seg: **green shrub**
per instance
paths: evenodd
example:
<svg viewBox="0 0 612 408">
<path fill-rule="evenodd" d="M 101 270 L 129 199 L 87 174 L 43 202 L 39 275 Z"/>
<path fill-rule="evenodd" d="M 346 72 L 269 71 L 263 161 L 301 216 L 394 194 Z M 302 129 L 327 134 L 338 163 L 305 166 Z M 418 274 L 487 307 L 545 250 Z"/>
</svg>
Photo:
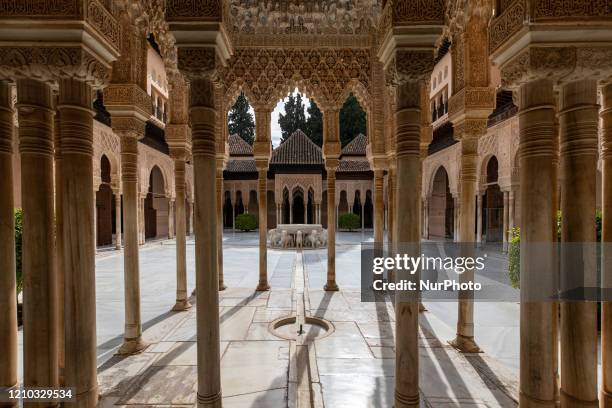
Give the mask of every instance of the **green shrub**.
<svg viewBox="0 0 612 408">
<path fill-rule="evenodd" d="M 512 286 L 515 288 L 520 288 L 520 228 L 514 228 L 511 232 L 508 254 L 508 276 Z M 602 218 L 602 213 L 598 210 L 595 215 L 597 242 L 601 242 Z M 559 209 L 556 216 L 557 241 L 561 241 L 561 212 Z M 598 261 L 597 265 L 599 273 L 600 264 Z"/>
<path fill-rule="evenodd" d="M 254 230 L 257 228 L 257 219 L 254 214 L 244 213 L 237 216 L 235 220 L 235 227 L 240 230 L 246 232 Z"/>
<path fill-rule="evenodd" d="M 520 288 L 520 230 L 517 226 L 510 231 L 510 238 L 508 252 L 508 276 L 511 284 L 513 288 Z"/>
<path fill-rule="evenodd" d="M 17 295 L 21 292 L 23 284 L 22 267 L 22 220 L 23 214 L 21 209 L 15 209 L 14 215 L 15 227 L 15 240 L 16 262 L 16 275 Z"/>
<path fill-rule="evenodd" d="M 339 227 L 343 229 L 347 229 L 350 231 L 361 228 L 361 220 L 359 216 L 355 214 L 351 213 L 342 214 L 339 218 Z"/>
</svg>

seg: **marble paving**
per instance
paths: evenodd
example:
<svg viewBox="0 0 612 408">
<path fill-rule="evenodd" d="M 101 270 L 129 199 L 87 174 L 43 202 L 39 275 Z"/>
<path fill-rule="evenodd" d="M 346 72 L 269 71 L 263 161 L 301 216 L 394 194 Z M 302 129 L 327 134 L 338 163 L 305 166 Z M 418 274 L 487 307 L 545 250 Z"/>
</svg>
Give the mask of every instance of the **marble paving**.
<svg viewBox="0 0 612 408">
<path fill-rule="evenodd" d="M 272 288 L 270 292 L 253 292 L 257 282 L 257 268 L 245 265 L 257 265 L 257 249 L 246 235 L 237 240 L 226 239 L 224 270 L 228 289 L 220 293 L 220 334 L 223 404 L 224 408 L 278 408 L 304 406 L 291 382 L 307 373 L 311 388 L 309 407 L 348 408 L 393 407 L 395 315 L 391 302 L 361 303 L 358 286 L 359 270 L 354 267 L 358 252 L 357 240 L 339 246 L 337 271 L 341 291 L 332 293 L 321 290 L 324 275 L 325 251 L 304 251 L 302 258 L 294 251 L 269 251 L 269 278 Z M 195 308 L 183 313 L 168 312 L 173 302 L 172 279 L 164 277 L 172 274 L 173 252 L 165 248 L 153 251 L 141 250 L 141 262 L 150 267 L 149 258 L 159 262 L 151 268 L 164 279 L 152 274 L 151 279 L 162 280 L 149 287 L 147 267 L 143 268 L 143 306 L 157 297 L 157 316 L 143 315 L 144 337 L 151 345 L 143 353 L 128 357 L 112 355 L 121 331 L 100 320 L 106 341 L 98 344 L 104 346 L 98 374 L 102 407 L 121 406 L 194 406 L 197 383 Z M 517 377 L 510 369 L 486 353 L 471 355 L 460 354 L 437 334 L 447 323 L 429 310 L 421 314 L 419 338 L 421 405 L 425 407 L 516 407 Z M 307 347 L 308 359 L 295 352 L 295 342 L 277 337 L 268 330 L 269 323 L 277 318 L 296 313 L 296 284 L 293 278 L 297 262 L 303 260 L 304 292 L 307 313 L 331 321 L 335 330 L 330 336 L 315 340 Z M 193 245 L 188 245 L 189 291 L 193 286 Z M 108 273 L 122 259 L 118 255 L 112 263 L 106 258 L 98 261 Z M 112 300 L 119 302 L 122 296 L 118 293 Z M 123 319 L 117 315 L 118 325 Z"/>
</svg>

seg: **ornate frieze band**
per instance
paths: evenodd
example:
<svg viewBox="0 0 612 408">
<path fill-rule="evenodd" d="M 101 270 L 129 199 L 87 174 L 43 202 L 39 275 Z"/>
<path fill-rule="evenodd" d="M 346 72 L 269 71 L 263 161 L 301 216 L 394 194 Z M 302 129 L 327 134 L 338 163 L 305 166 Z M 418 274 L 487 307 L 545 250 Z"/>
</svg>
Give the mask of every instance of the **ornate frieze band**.
<svg viewBox="0 0 612 408">
<path fill-rule="evenodd" d="M 557 81 L 570 81 L 589 78 L 604 78 L 612 74 L 612 48 L 608 47 L 529 47 L 516 56 L 502 67 L 501 71 L 503 85 L 507 87 L 517 86 L 538 78 L 550 78 Z"/>
<path fill-rule="evenodd" d="M 102 87 L 108 82 L 110 73 L 110 66 L 104 64 L 80 46 L 73 47 L 0 47 L 0 76 L 7 78 L 35 78 L 45 81 L 71 77 L 91 82 L 94 87 Z"/>
</svg>

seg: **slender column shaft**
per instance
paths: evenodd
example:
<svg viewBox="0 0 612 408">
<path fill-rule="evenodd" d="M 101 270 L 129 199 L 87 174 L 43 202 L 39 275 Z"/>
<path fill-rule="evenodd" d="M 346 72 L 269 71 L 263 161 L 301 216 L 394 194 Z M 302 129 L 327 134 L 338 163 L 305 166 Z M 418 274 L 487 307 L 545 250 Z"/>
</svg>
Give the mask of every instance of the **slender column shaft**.
<svg viewBox="0 0 612 408">
<path fill-rule="evenodd" d="M 608 290 L 612 289 L 612 174 L 612 84 L 608 84 L 602 88 L 602 107 L 601 116 L 603 124 L 602 142 L 602 209 L 602 287 Z M 603 408 L 612 408 L 612 302 L 608 300 L 602 303 L 602 331 L 601 347 L 602 353 L 602 381 L 601 398 Z"/>
<path fill-rule="evenodd" d="M 33 80 L 25 79 L 17 82 L 18 97 L 17 106 L 19 117 L 19 125 L 23 219 L 22 249 L 23 253 L 23 305 L 24 323 L 23 327 L 24 347 L 24 387 L 51 387 L 58 386 L 57 280 L 54 255 L 55 248 L 54 231 L 53 187 L 53 112 L 51 106 L 51 89 L 47 84 Z"/>
<path fill-rule="evenodd" d="M 584 80 L 566 84 L 561 88 L 559 117 L 561 133 L 560 150 L 560 165 L 562 185 L 561 190 L 562 237 L 561 258 L 561 292 L 581 287 L 596 288 L 596 255 L 594 250 L 596 239 L 595 210 L 596 206 L 595 199 L 598 144 L 598 120 L 597 85 L 595 80 Z M 598 351 L 597 306 L 596 302 L 576 301 L 561 302 L 561 391 L 560 395 L 561 407 L 586 407 L 597 406 L 598 397 L 597 388 L 597 355 Z"/>
<path fill-rule="evenodd" d="M 414 293 L 397 294 L 395 305 L 396 315 L 395 401 L 395 408 L 419 408 L 419 399 L 418 315 L 419 311 L 418 300 Z M 421 171 L 420 152 L 420 134 L 421 112 L 420 101 L 421 85 L 415 81 L 398 86 L 396 118 L 397 150 L 397 176 L 395 196 L 407 191 L 420 184 Z M 420 194 L 407 194 L 396 200 L 396 227 L 397 253 L 411 256 L 417 256 L 420 252 Z M 406 275 L 405 271 L 396 270 L 397 279 L 415 279 Z"/>
<path fill-rule="evenodd" d="M 219 314 L 218 273 L 217 269 L 216 204 L 215 194 L 209 194 L 213 190 L 216 171 L 215 150 L 215 109 L 213 105 L 213 83 L 207 80 L 199 79 L 191 82 L 192 88 L 190 110 L 192 127 L 195 198 L 196 271 L 197 313 L 197 356 L 198 378 L 197 401 L 198 407 L 207 408 L 221 408 L 222 404 L 220 371 Z"/>
<path fill-rule="evenodd" d="M 14 387 L 17 383 L 18 339 L 16 282 L 15 267 L 16 263 L 15 250 L 15 237 L 12 157 L 14 128 L 13 123 L 13 112 L 11 106 L 11 94 L 8 82 L 0 80 L 0 173 L 4 179 L 0 187 L 0 312 L 0 350 L 0 380 L 0 387 Z"/>
<path fill-rule="evenodd" d="M 224 198 L 223 189 L 223 168 L 217 168 L 216 175 L 217 210 L 217 222 L 218 226 L 217 231 L 217 258 L 219 282 L 219 290 L 223 290 L 226 289 L 226 285 L 224 284 L 223 263 L 223 196 Z"/>
<path fill-rule="evenodd" d="M 330 291 L 337 291 L 338 287 L 336 280 L 335 268 L 336 264 L 335 260 L 336 220 L 335 204 L 336 198 L 336 190 L 335 182 L 336 178 L 335 169 L 329 168 L 327 170 L 327 181 L 328 227 L 327 231 L 328 235 L 327 246 L 327 282 L 325 286 L 325 290 Z"/>
<path fill-rule="evenodd" d="M 174 200 L 170 199 L 168 201 L 168 238 L 170 239 L 174 238 L 174 231 L 175 227 L 174 222 L 175 203 Z"/>
<path fill-rule="evenodd" d="M 429 200 L 427 197 L 424 201 L 423 209 L 424 209 L 423 213 L 424 217 L 423 228 L 423 235 L 425 239 L 429 239 Z"/>
<path fill-rule="evenodd" d="M 94 234 L 91 228 L 92 222 L 83 222 L 94 218 L 94 195 L 81 193 L 93 190 L 93 113 L 91 109 L 91 87 L 86 83 L 71 79 L 60 79 L 59 109 L 62 164 L 62 180 L 61 178 L 63 231 L 65 303 L 65 386 L 75 388 L 76 400 L 73 406 L 86 407 L 96 407 L 98 398 L 97 383 L 95 276 L 95 265 Z"/>
<path fill-rule="evenodd" d="M 388 230 L 387 234 L 388 244 L 388 250 L 391 255 L 395 253 L 394 247 L 395 239 L 394 225 L 395 227 L 395 214 L 396 202 L 395 198 L 396 170 L 394 166 L 390 166 L 389 172 L 388 185 L 388 207 L 389 205 L 388 214 Z"/>
<path fill-rule="evenodd" d="M 122 245 L 122 237 L 121 214 L 121 194 L 118 190 L 115 194 L 115 231 L 116 229 L 115 245 L 117 250 L 120 250 Z"/>
<path fill-rule="evenodd" d="M 92 221 L 93 229 L 93 238 L 94 236 L 93 243 L 94 251 L 97 252 L 98 240 L 98 218 L 97 211 L 98 213 L 97 204 L 97 187 L 93 189 L 93 217 Z M 92 185 L 93 187 L 93 182 Z"/>
<path fill-rule="evenodd" d="M 548 289 L 554 288 L 555 277 L 553 271 L 554 259 L 552 245 L 553 215 L 554 204 L 552 179 L 555 179 L 553 166 L 554 146 L 554 122 L 555 118 L 553 86 L 550 80 L 537 80 L 521 86 L 517 92 L 520 111 L 519 116 L 520 150 L 520 189 L 522 230 L 521 231 L 521 259 L 520 362 L 520 406 L 530 408 L 550 408 L 555 407 L 556 382 L 555 377 L 555 362 L 558 358 L 554 352 L 556 339 L 553 321 L 555 313 L 552 302 L 542 300 L 537 295 Z"/>
<path fill-rule="evenodd" d="M 258 190 L 259 224 L 259 283 L 257 287 L 257 291 L 264 291 L 270 289 L 267 278 L 267 170 L 261 168 L 258 172 Z"/>
<path fill-rule="evenodd" d="M 509 232 L 508 237 L 508 242 L 512 238 L 512 234 L 511 233 L 515 226 L 514 216 L 515 214 L 515 195 L 514 191 L 511 190 L 509 193 L 509 216 L 508 228 Z"/>
<path fill-rule="evenodd" d="M 121 146 L 121 159 L 123 202 L 124 240 L 124 281 L 125 323 L 124 342 L 119 351 L 124 354 L 130 354 L 141 350 L 147 345 L 142 339 L 140 303 L 139 256 L 139 230 L 144 223 L 144 215 L 141 209 L 143 200 L 138 197 L 138 152 L 137 139 L 141 134 L 134 132 L 119 133 Z M 142 131 L 144 134 L 144 124 L 142 124 Z"/>
<path fill-rule="evenodd" d="M 382 246 L 384 238 L 384 174 L 383 170 L 375 170 L 374 175 L 374 241 Z M 362 219 L 363 217 L 363 209 L 362 211 Z"/>
<path fill-rule="evenodd" d="M 476 200 L 477 178 L 478 139 L 481 135 L 478 130 L 468 130 L 469 126 L 465 126 L 461 139 L 461 187 L 459 199 L 460 203 L 459 222 L 459 241 L 461 245 L 461 257 L 471 257 L 475 256 L 473 244 L 476 240 Z M 479 348 L 474 339 L 474 294 L 472 290 L 459 291 L 457 330 L 457 335 L 452 344 L 461 351 L 468 352 L 478 352 Z M 474 281 L 474 269 L 467 269 L 459 278 L 460 282 L 469 282 Z"/>
<path fill-rule="evenodd" d="M 59 382 L 62 387 L 65 383 L 65 329 L 64 324 L 66 320 L 61 317 L 65 316 L 64 307 L 65 307 L 64 292 L 64 273 L 63 220 L 63 215 L 62 172 L 61 137 L 59 117 L 60 113 L 56 108 L 56 113 L 54 117 L 54 142 L 55 198 L 56 241 L 56 262 L 58 305 L 58 350 Z M 55 105 L 57 109 L 57 95 L 55 95 Z"/>
<path fill-rule="evenodd" d="M 477 244 L 482 242 L 482 221 L 483 201 L 483 197 L 479 192 L 477 195 L 477 217 L 476 221 L 477 227 L 476 240 Z"/>
<path fill-rule="evenodd" d="M 194 228 L 193 230 L 195 214 L 194 211 L 194 202 L 192 201 L 190 202 L 189 203 L 189 207 L 190 215 L 189 220 L 190 224 L 189 228 L 191 236 L 192 235 L 194 235 Z"/>
<path fill-rule="evenodd" d="M 182 158 L 175 158 L 174 162 L 175 166 L 175 183 L 176 205 L 176 271 L 177 283 L 176 302 L 173 308 L 174 311 L 183 311 L 192 307 L 187 298 L 187 279 L 186 256 L 186 227 L 185 204 L 185 160 Z"/>
<path fill-rule="evenodd" d="M 509 192 L 504 190 L 503 195 L 503 251 L 506 252 L 508 248 L 508 241 L 509 231 L 508 227 L 509 223 Z"/>
<path fill-rule="evenodd" d="M 453 197 L 454 205 L 454 236 L 453 238 L 455 242 L 459 242 L 459 232 L 460 220 L 459 216 L 460 212 L 460 203 L 458 197 Z"/>
</svg>

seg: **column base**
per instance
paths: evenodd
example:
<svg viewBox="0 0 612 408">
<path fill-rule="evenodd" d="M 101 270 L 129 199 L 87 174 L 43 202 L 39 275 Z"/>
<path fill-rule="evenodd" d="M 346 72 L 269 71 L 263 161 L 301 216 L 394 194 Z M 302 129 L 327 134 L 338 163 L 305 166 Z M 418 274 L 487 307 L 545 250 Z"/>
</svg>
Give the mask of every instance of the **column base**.
<svg viewBox="0 0 612 408">
<path fill-rule="evenodd" d="M 421 301 L 420 303 L 419 301 L 419 312 L 423 312 L 428 311 L 428 310 Z"/>
<path fill-rule="evenodd" d="M 339 288 L 336 282 L 327 282 L 324 287 L 324 290 L 327 291 L 339 291 Z"/>
<path fill-rule="evenodd" d="M 76 395 L 75 406 L 82 407 L 97 407 L 99 399 L 98 387 L 97 386 L 89 390 Z"/>
<path fill-rule="evenodd" d="M 260 282 L 257 287 L 256 290 L 257 291 L 269 291 L 270 289 L 270 285 L 266 282 Z"/>
<path fill-rule="evenodd" d="M 124 339 L 124 342 L 116 354 L 124 355 L 128 355 L 137 354 L 143 352 L 150 344 L 144 341 L 140 337 L 136 339 Z"/>
<path fill-rule="evenodd" d="M 519 405 L 521 408 L 525 407 L 526 408 L 553 408 L 557 407 L 557 402 L 554 400 L 542 400 L 532 397 L 520 392 L 519 395 Z"/>
<path fill-rule="evenodd" d="M 221 392 L 218 393 L 214 395 L 208 396 L 204 396 L 198 393 L 197 396 L 197 408 L 222 408 L 222 401 Z"/>
<path fill-rule="evenodd" d="M 482 351 L 474 340 L 474 338 L 457 334 L 457 336 L 455 339 L 448 342 L 451 346 L 463 353 L 481 353 Z"/>
<path fill-rule="evenodd" d="M 418 391 L 416 395 L 403 395 L 396 390 L 395 393 L 394 404 L 394 408 L 420 408 L 420 396 Z"/>
<path fill-rule="evenodd" d="M 188 300 L 177 300 L 175 304 L 171 310 L 177 312 L 189 310 L 192 306 Z"/>
<path fill-rule="evenodd" d="M 223 282 L 219 282 L 219 289 L 217 290 L 222 291 L 223 291 L 228 288 L 227 287 Z M 195 295 L 195 290 L 194 293 Z"/>
<path fill-rule="evenodd" d="M 602 389 L 600 395 L 601 406 L 604 407 L 612 407 L 612 393 L 608 392 L 604 389 Z"/>
<path fill-rule="evenodd" d="M 560 393 L 560 403 L 561 407 L 584 408 L 599 408 L 599 400 L 597 399 L 589 401 L 585 400 L 577 399 L 577 398 L 566 393 L 561 388 Z M 605 407 L 608 405 L 603 405 L 601 406 Z"/>
<path fill-rule="evenodd" d="M 196 290 L 195 287 L 191 294 L 192 297 L 196 297 Z"/>
</svg>

